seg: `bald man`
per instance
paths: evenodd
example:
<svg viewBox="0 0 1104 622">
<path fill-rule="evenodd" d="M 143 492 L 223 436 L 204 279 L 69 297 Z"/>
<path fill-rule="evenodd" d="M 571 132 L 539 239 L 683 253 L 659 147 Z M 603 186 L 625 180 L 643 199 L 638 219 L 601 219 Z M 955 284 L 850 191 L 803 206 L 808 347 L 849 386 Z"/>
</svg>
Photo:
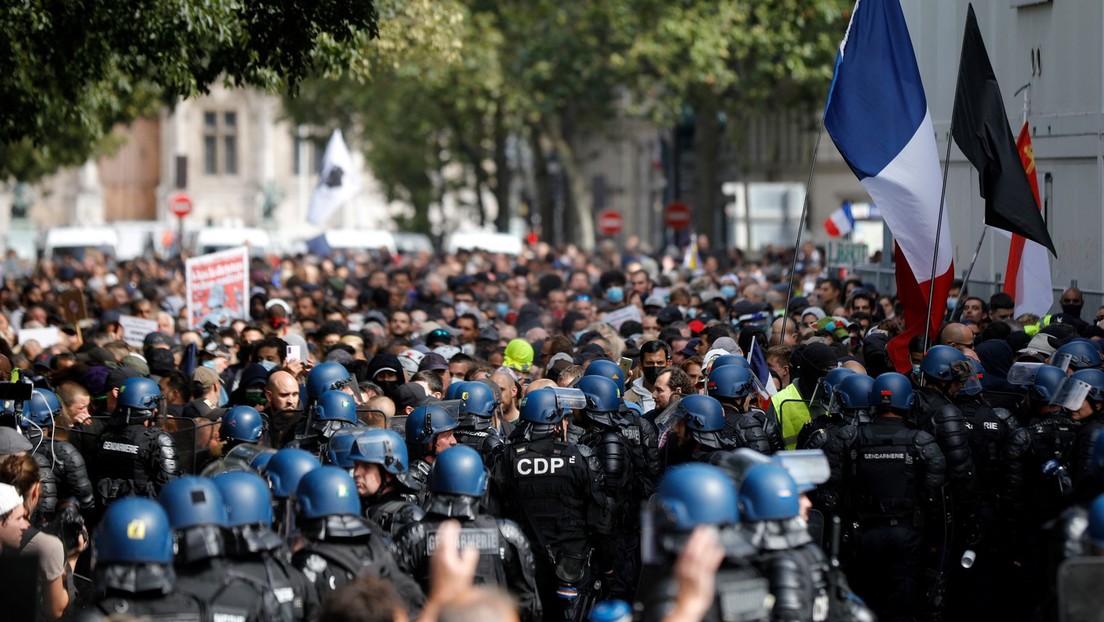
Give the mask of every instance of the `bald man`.
<svg viewBox="0 0 1104 622">
<path fill-rule="evenodd" d="M 967 326 L 960 323 L 951 323 L 944 328 L 940 335 L 940 343 L 963 351 L 972 347 L 974 340 L 974 332 Z"/>
<path fill-rule="evenodd" d="M 778 318 L 773 322 L 768 345 L 772 347 L 778 345 L 797 346 L 798 331 L 796 322 L 788 318 Z M 784 343 L 779 343 L 782 336 L 783 324 L 784 320 L 786 322 Z"/>
<path fill-rule="evenodd" d="M 278 370 L 271 374 L 265 389 L 266 396 L 268 400 L 270 422 L 270 438 L 274 440 L 273 446 L 280 446 L 275 442 L 280 439 L 284 430 L 294 428 L 294 424 L 301 418 L 300 403 L 300 385 L 293 375 L 283 370 Z"/>
</svg>

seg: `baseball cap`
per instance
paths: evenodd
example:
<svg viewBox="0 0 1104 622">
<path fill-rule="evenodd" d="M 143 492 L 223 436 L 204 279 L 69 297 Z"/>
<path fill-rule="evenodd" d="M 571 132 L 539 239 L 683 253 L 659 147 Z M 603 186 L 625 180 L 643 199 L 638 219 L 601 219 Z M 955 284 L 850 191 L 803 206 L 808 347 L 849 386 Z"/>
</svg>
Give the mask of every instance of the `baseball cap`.
<svg viewBox="0 0 1104 622">
<path fill-rule="evenodd" d="M 406 373 L 410 376 L 417 372 L 425 354 L 417 350 L 412 349 L 408 349 L 401 352 L 398 356 L 399 361 Z"/>
<path fill-rule="evenodd" d="M 0 426 L 0 456 L 4 456 L 18 453 L 29 452 L 33 450 L 33 446 L 30 441 L 16 430 L 12 428 L 4 426 Z"/>
<path fill-rule="evenodd" d="M 105 386 L 105 392 L 109 392 L 120 387 L 127 379 L 139 377 L 139 373 L 135 370 L 129 367 L 118 367 L 109 371 L 106 377 Z"/>
<path fill-rule="evenodd" d="M 676 306 L 668 306 L 660 310 L 657 316 L 657 322 L 661 325 L 666 325 L 680 321 L 684 318 L 681 312 Z"/>
<path fill-rule="evenodd" d="M 456 355 L 461 353 L 460 348 L 450 345 L 442 345 L 433 349 L 433 352 L 441 355 L 446 361 L 450 361 Z"/>
<path fill-rule="evenodd" d="M 6 514 L 23 504 L 23 497 L 19 495 L 16 488 L 9 484 L 0 483 L 0 514 Z M 28 442 L 28 450 L 30 449 Z"/>
<path fill-rule="evenodd" d="M 207 367 L 199 366 L 193 373 L 192 378 L 193 382 L 201 387 L 204 391 L 208 390 L 219 381 L 218 373 L 214 370 Z"/>
<path fill-rule="evenodd" d="M 644 303 L 644 308 L 650 307 L 661 308 L 666 306 L 666 301 L 664 295 L 653 294 L 646 299 Z"/>
<path fill-rule="evenodd" d="M 407 406 L 416 408 L 430 402 L 430 397 L 426 394 L 424 389 L 421 385 L 414 383 L 405 383 L 397 388 L 395 392 L 395 400 L 396 406 L 400 409 L 405 409 Z"/>
<path fill-rule="evenodd" d="M 269 370 L 259 363 L 253 363 L 243 369 L 240 380 L 240 386 L 248 388 L 253 386 L 266 384 L 268 380 Z"/>
<path fill-rule="evenodd" d="M 1037 333 L 1030 341 L 1025 348 L 1019 350 L 1017 354 L 1026 355 L 1040 355 L 1044 358 L 1048 358 L 1052 356 L 1057 348 L 1055 343 L 1056 339 L 1051 335 L 1043 333 Z"/>
<path fill-rule="evenodd" d="M 696 349 L 701 342 L 701 338 L 691 338 L 686 344 L 678 353 L 687 357 L 692 357 L 697 355 Z"/>
<path fill-rule="evenodd" d="M 418 366 L 418 371 L 426 371 L 424 370 L 434 371 L 447 370 L 449 367 L 448 361 L 443 356 L 437 352 L 430 352 L 422 358 Z"/>
<path fill-rule="evenodd" d="M 452 340 L 452 335 L 446 330 L 442 328 L 437 328 L 427 333 L 424 339 L 426 345 L 432 348 L 432 347 L 444 344 L 450 344 Z"/>
<path fill-rule="evenodd" d="M 143 347 L 164 346 L 169 346 L 173 345 L 173 339 L 166 334 L 159 332 L 151 332 L 146 335 L 143 340 Z"/>
</svg>

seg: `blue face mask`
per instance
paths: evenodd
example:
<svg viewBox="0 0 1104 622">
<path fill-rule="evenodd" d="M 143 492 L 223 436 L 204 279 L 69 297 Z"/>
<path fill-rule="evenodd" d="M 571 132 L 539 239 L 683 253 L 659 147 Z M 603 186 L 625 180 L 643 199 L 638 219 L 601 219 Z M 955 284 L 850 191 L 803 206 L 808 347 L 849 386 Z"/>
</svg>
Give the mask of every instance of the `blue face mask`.
<svg viewBox="0 0 1104 622">
<path fill-rule="evenodd" d="M 259 364 L 267 371 L 272 371 L 277 365 L 277 363 L 270 361 L 264 360 L 266 361 L 259 361 Z"/>
<path fill-rule="evenodd" d="M 504 318 L 509 312 L 510 308 L 508 303 L 496 303 L 495 308 L 496 308 L 496 312 L 499 318 Z"/>
<path fill-rule="evenodd" d="M 606 295 L 607 300 L 612 303 L 616 304 L 621 303 L 624 299 L 624 290 L 620 287 L 612 287 L 607 290 Z"/>
<path fill-rule="evenodd" d="M 736 294 L 736 288 L 730 285 L 726 285 L 721 287 L 721 292 L 725 299 L 728 300 L 735 298 Z"/>
<path fill-rule="evenodd" d="M 952 311 L 956 308 L 958 301 L 958 297 L 949 297 L 947 300 L 947 309 Z"/>
</svg>

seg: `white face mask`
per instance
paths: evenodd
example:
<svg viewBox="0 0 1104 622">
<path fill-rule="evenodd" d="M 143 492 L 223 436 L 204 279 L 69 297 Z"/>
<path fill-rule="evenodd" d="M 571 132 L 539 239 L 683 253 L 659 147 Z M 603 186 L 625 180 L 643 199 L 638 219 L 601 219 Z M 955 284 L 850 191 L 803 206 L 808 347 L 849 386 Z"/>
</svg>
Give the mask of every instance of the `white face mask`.
<svg viewBox="0 0 1104 622">
<path fill-rule="evenodd" d="M 958 298 L 954 297 L 949 297 L 947 300 L 947 309 L 953 311 L 956 307 L 958 302 Z"/>
</svg>

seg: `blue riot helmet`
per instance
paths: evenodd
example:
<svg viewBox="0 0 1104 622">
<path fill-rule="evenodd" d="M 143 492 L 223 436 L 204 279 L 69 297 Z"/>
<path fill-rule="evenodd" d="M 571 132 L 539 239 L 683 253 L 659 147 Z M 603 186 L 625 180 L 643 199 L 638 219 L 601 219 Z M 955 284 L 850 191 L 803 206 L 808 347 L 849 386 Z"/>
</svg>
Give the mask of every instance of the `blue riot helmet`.
<svg viewBox="0 0 1104 622">
<path fill-rule="evenodd" d="M 213 477 L 212 481 L 218 489 L 226 505 L 227 517 L 227 525 L 232 528 L 248 525 L 259 525 L 270 528 L 274 519 L 271 502 L 271 493 L 265 480 L 257 474 L 244 471 L 232 471 L 218 474 Z"/>
<path fill-rule="evenodd" d="M 663 531 L 680 532 L 689 532 L 699 525 L 733 525 L 739 522 L 738 495 L 734 484 L 721 469 L 710 465 L 693 463 L 674 467 L 667 472 L 659 483 L 653 503 L 656 511 L 657 527 Z"/>
<path fill-rule="evenodd" d="M 156 502 L 145 497 L 129 496 L 118 500 L 108 506 L 95 532 L 93 562 L 98 571 L 101 565 L 120 564 L 148 564 L 171 565 L 173 561 L 173 538 L 168 516 L 163 508 Z"/>
<path fill-rule="evenodd" d="M 226 507 L 221 494 L 210 478 L 194 476 L 185 476 L 172 480 L 163 486 L 158 501 L 166 511 L 176 542 L 176 556 L 179 563 L 187 563 L 222 556 L 226 549 L 221 529 L 228 526 Z"/>
<path fill-rule="evenodd" d="M 1092 368 L 1086 368 L 1073 373 L 1060 386 L 1055 396 L 1049 402 L 1060 407 L 1067 412 L 1074 413 L 1082 408 L 1087 400 L 1094 411 L 1098 409 L 1092 404 L 1104 401 L 1104 371 Z"/>
<path fill-rule="evenodd" d="M 316 366 L 309 372 L 306 385 L 308 400 L 308 404 L 313 403 L 328 391 L 341 389 L 354 381 L 346 368 L 341 364 L 334 362 L 325 362 Z"/>
<path fill-rule="evenodd" d="M 796 517 L 800 514 L 800 494 L 793 478 L 783 466 L 773 463 L 765 463 L 752 466 L 746 473 L 739 490 L 740 508 L 743 519 L 754 522 L 784 520 Z"/>
<path fill-rule="evenodd" d="M 277 452 L 277 450 L 269 448 L 263 448 L 263 450 L 253 457 L 249 464 L 250 468 L 259 473 L 264 473 L 270 460 Z"/>
<path fill-rule="evenodd" d="M 1092 368 L 1099 368 L 1102 362 L 1101 353 L 1094 343 L 1083 339 L 1079 339 L 1070 342 L 1058 348 L 1051 357 L 1051 365 L 1066 371 L 1075 371 Z"/>
<path fill-rule="evenodd" d="M 682 416 L 686 426 L 692 438 L 702 445 L 712 449 L 722 449 L 731 444 L 724 438 L 725 419 L 723 407 L 720 402 L 709 396 L 695 394 L 683 397 L 678 402 L 679 407 L 683 412 Z"/>
<path fill-rule="evenodd" d="M 529 392 L 519 403 L 520 414 L 519 421 L 510 438 L 532 440 L 554 434 L 566 415 L 572 411 L 587 408 L 587 396 L 578 388 L 558 388 L 548 387 Z"/>
<path fill-rule="evenodd" d="M 878 413 L 889 410 L 899 414 L 907 413 L 912 406 L 914 395 L 913 388 L 907 377 L 894 371 L 879 375 L 873 382 L 869 395 L 869 402 L 873 410 Z"/>
<path fill-rule="evenodd" d="M 951 368 L 953 364 L 961 362 L 965 363 L 969 361 L 968 357 L 956 348 L 944 345 L 934 345 L 924 355 L 920 367 L 921 374 L 929 378 L 941 381 L 950 382 L 960 377 L 959 372 Z"/>
<path fill-rule="evenodd" d="M 1060 368 L 1050 365 L 1042 365 L 1036 371 L 1027 392 L 1031 398 L 1037 402 L 1048 403 L 1056 396 L 1061 385 L 1067 377 L 1065 371 Z"/>
<path fill-rule="evenodd" d="M 458 388 L 455 399 L 459 399 L 461 403 L 461 420 L 466 425 L 482 429 L 488 427 L 499 405 L 494 392 L 488 385 L 481 382 L 460 382 L 449 385 L 450 391 L 454 386 Z"/>
<path fill-rule="evenodd" d="M 559 409 L 555 393 L 551 388 L 535 390 L 524 396 L 519 404 L 520 413 L 519 418 L 523 421 L 538 425 L 553 425 L 561 421 L 565 413 Z"/>
<path fill-rule="evenodd" d="M 357 423 L 356 404 L 352 396 L 340 390 L 328 390 L 317 398 L 316 411 L 314 417 L 316 421 L 339 422 L 352 425 Z"/>
<path fill-rule="evenodd" d="M 159 385 L 151 379 L 143 377 L 133 377 L 125 380 L 118 390 L 114 416 L 122 418 L 124 423 L 140 422 L 152 418 L 155 414 L 162 399 Z"/>
<path fill-rule="evenodd" d="M 1035 377 L 1039 370 L 1045 364 L 1038 362 L 1030 362 L 1023 361 L 1013 363 L 1010 367 L 1006 378 L 1009 384 L 1021 389 L 1028 389 L 1034 381 Z"/>
<path fill-rule="evenodd" d="M 20 418 L 21 424 L 25 427 L 37 426 L 43 428 L 53 425 L 55 419 L 61 412 L 61 406 L 59 398 L 53 391 L 37 388 L 32 391 L 31 399 L 24 406 L 24 417 Z"/>
<path fill-rule="evenodd" d="M 370 429 L 361 432 L 355 442 L 349 456 L 351 461 L 378 464 L 387 472 L 394 475 L 399 475 L 406 472 L 410 466 L 407 449 L 404 440 L 395 432 L 388 429 Z"/>
<path fill-rule="evenodd" d="M 418 458 L 433 454 L 438 435 L 442 433 L 454 430 L 458 427 L 458 420 L 444 408 L 435 404 L 429 404 L 412 410 L 405 423 L 405 438 L 408 452 Z"/>
<path fill-rule="evenodd" d="M 230 442 L 251 443 L 258 443 L 262 441 L 266 432 L 267 428 L 264 418 L 254 407 L 240 405 L 229 408 L 222 416 L 219 434 L 221 440 Z"/>
<path fill-rule="evenodd" d="M 616 382 L 600 375 L 582 376 L 575 386 L 585 395 L 587 404 L 584 411 L 589 418 L 597 423 L 606 427 L 613 427 L 622 420 L 618 414 L 624 404 L 624 400 Z"/>
<path fill-rule="evenodd" d="M 481 498 L 486 491 L 487 483 L 487 474 L 480 454 L 474 449 L 465 445 L 457 445 L 442 452 L 435 461 L 428 477 L 427 487 L 430 492 L 436 495 L 454 495 Z"/>
<path fill-rule="evenodd" d="M 588 622 L 631 622 L 633 614 L 632 608 L 627 602 L 620 600 L 606 600 L 595 604 L 591 610 L 588 618 Z"/>
<path fill-rule="evenodd" d="M 463 385 L 467 384 L 467 381 L 455 381 L 450 383 L 445 393 L 444 400 L 457 400 L 462 399 L 460 395 L 463 389 Z"/>
<path fill-rule="evenodd" d="M 719 368 L 715 366 L 710 373 L 707 381 L 706 388 L 709 396 L 719 400 L 741 399 L 757 391 L 759 386 L 756 378 L 748 369 L 738 365 L 727 365 Z"/>
<path fill-rule="evenodd" d="M 320 467 L 321 463 L 315 456 L 304 450 L 296 448 L 284 448 L 276 452 L 266 465 L 264 473 L 269 482 L 273 497 L 277 499 L 286 499 L 293 496 L 300 481 L 307 473 Z"/>
<path fill-rule="evenodd" d="M 594 375 L 602 376 L 610 379 L 617 383 L 619 390 L 623 396 L 625 389 L 625 385 L 624 372 L 618 364 L 606 359 L 594 359 L 587 367 L 584 373 L 584 377 Z"/>
<path fill-rule="evenodd" d="M 300 481 L 296 491 L 297 515 L 300 519 L 318 519 L 334 516 L 358 516 L 360 512 L 360 503 L 354 478 L 346 471 L 334 466 L 323 466 L 305 475 Z"/>
<path fill-rule="evenodd" d="M 735 365 L 750 370 L 750 363 L 741 356 L 733 354 L 724 354 L 714 358 L 710 367 L 710 374 L 723 367 Z"/>
<path fill-rule="evenodd" d="M 855 373 L 842 379 L 833 389 L 842 409 L 849 410 L 861 410 L 870 408 L 870 392 L 875 380 L 868 375 Z"/>
<path fill-rule="evenodd" d="M 820 379 L 820 388 L 817 393 L 818 398 L 823 406 L 828 407 L 831 405 L 831 400 L 836 386 L 846 377 L 857 374 L 855 371 L 844 367 L 838 367 L 829 370 L 825 376 Z"/>
<path fill-rule="evenodd" d="M 353 469 L 354 463 L 350 456 L 356 442 L 359 437 L 365 430 L 365 428 L 345 428 L 334 433 L 330 438 L 326 448 L 326 459 L 328 464 L 340 467 L 346 469 Z"/>
</svg>

